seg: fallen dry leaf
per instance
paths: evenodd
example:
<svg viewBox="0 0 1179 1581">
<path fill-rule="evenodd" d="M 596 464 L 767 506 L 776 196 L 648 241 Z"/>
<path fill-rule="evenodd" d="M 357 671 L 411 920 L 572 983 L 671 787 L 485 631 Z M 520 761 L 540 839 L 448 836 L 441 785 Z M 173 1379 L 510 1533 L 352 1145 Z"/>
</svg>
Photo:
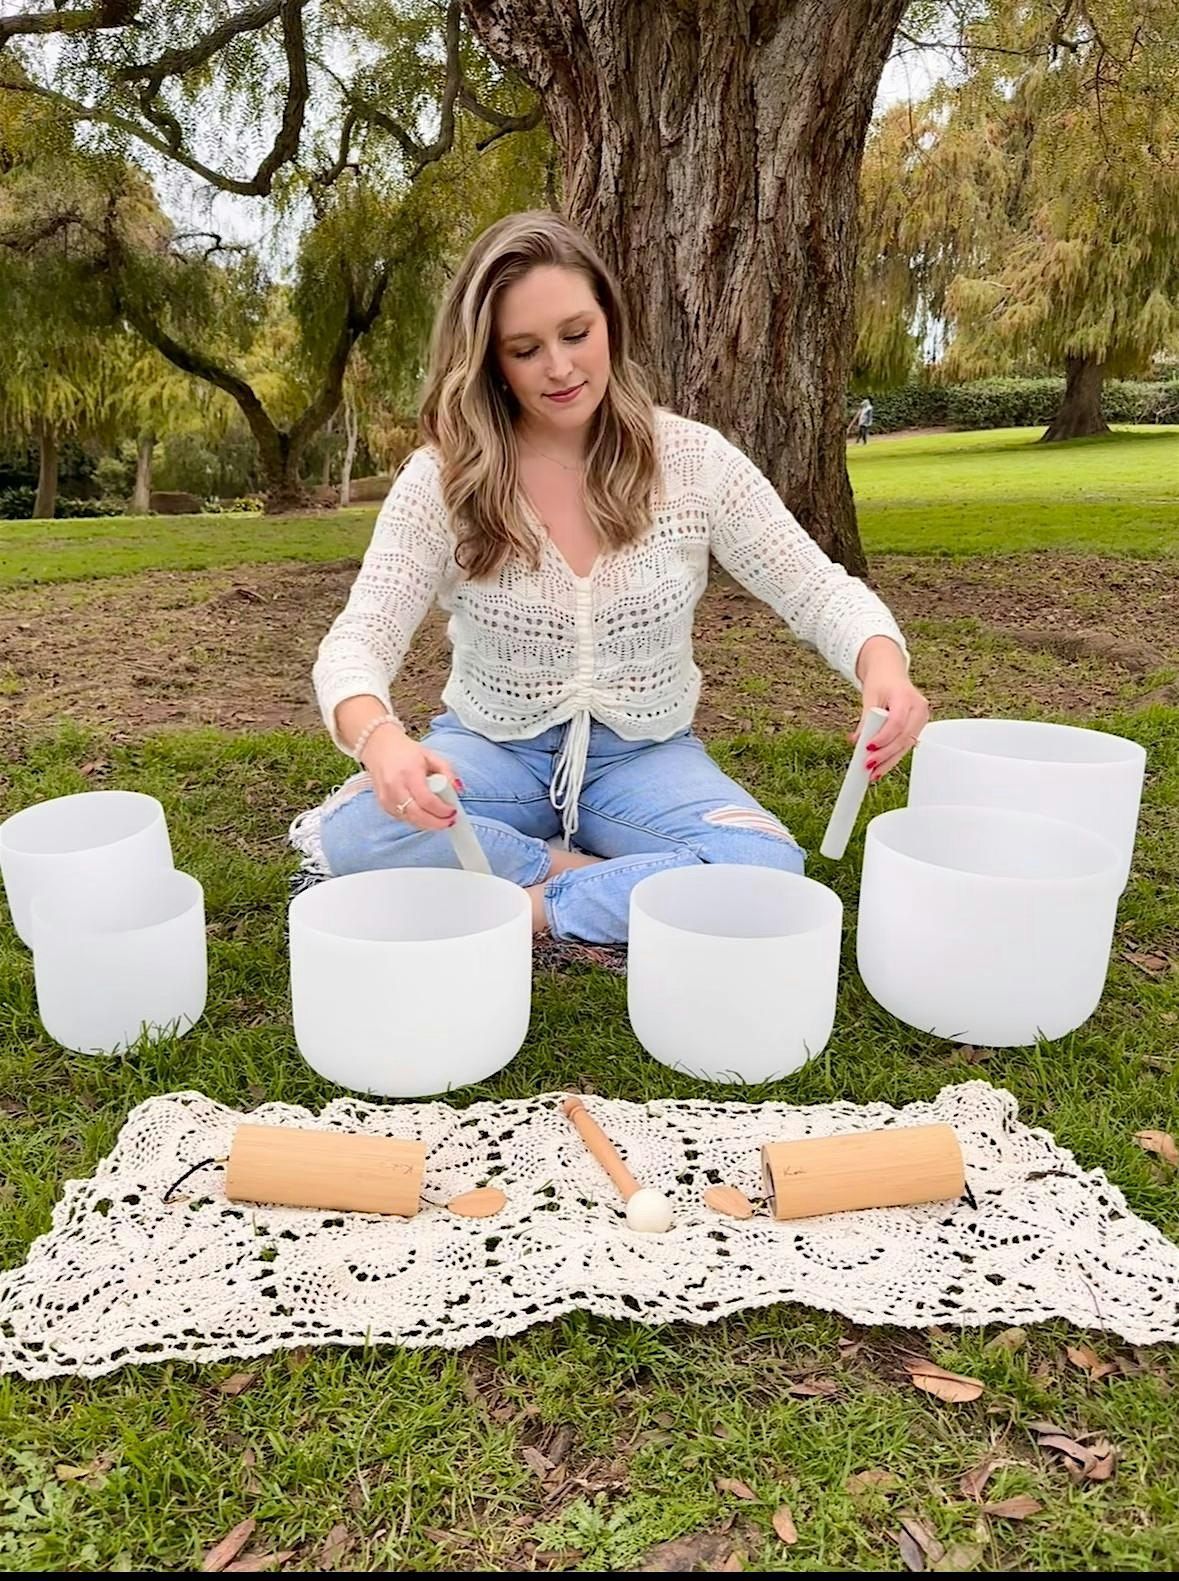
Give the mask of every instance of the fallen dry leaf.
<svg viewBox="0 0 1179 1581">
<path fill-rule="evenodd" d="M 1116 1449 L 1105 1439 L 1098 1439 L 1092 1447 L 1087 1447 L 1062 1431 L 1040 1433 L 1037 1440 L 1041 1448 L 1055 1451 L 1072 1463 L 1068 1467 L 1069 1473 L 1074 1482 L 1110 1480 L 1116 1468 Z"/>
<path fill-rule="evenodd" d="M 344 1524 L 338 1522 L 330 1530 L 319 1552 L 317 1563 L 321 1570 L 332 1570 L 355 1546 L 356 1539 Z"/>
<path fill-rule="evenodd" d="M 1116 1467 L 1116 1450 L 1106 1439 L 1099 1439 L 1094 1445 L 1092 1451 L 1092 1462 L 1083 1472 L 1083 1480 L 1104 1481 L 1113 1477 Z"/>
<path fill-rule="evenodd" d="M 996 1051 L 988 1048 L 980 1048 L 969 1045 L 961 1045 L 956 1051 L 960 1058 L 971 1064 L 980 1064 L 991 1058 Z"/>
<path fill-rule="evenodd" d="M 745 1501 L 755 1501 L 757 1496 L 753 1489 L 747 1484 L 735 1479 L 721 1479 L 716 1482 L 717 1490 L 723 1493 L 729 1493 L 738 1498 Z"/>
<path fill-rule="evenodd" d="M 787 1545 L 793 1545 L 798 1540 L 798 1533 L 789 1506 L 783 1504 L 775 1513 L 772 1518 L 772 1524 L 775 1532 L 782 1542 Z"/>
<path fill-rule="evenodd" d="M 998 1465 L 996 1458 L 988 1455 L 980 1464 L 962 1476 L 959 1485 L 963 1496 L 975 1500 L 980 1500 L 983 1491 Z"/>
<path fill-rule="evenodd" d="M 1083 1465 L 1092 1458 L 1091 1452 L 1078 1442 L 1064 1433 L 1052 1432 L 1040 1435 L 1039 1440 L 1040 1447 L 1053 1450 Z"/>
<path fill-rule="evenodd" d="M 940 1560 L 945 1551 L 944 1547 L 926 1524 L 915 1516 L 906 1513 L 901 1516 L 902 1533 L 906 1533 L 920 1549 L 924 1557 L 931 1565 Z"/>
<path fill-rule="evenodd" d="M 908 1570 L 919 1573 L 925 1571 L 925 1555 L 921 1546 L 906 1529 L 903 1528 L 896 1538 L 903 1562 Z"/>
<path fill-rule="evenodd" d="M 823 1378 L 796 1382 L 787 1386 L 786 1393 L 792 1396 L 805 1398 L 812 1397 L 829 1397 L 838 1393 L 840 1386 L 836 1380 Z"/>
<path fill-rule="evenodd" d="M 256 1381 L 257 1375 L 249 1372 L 237 1372 L 215 1385 L 217 1392 L 227 1396 L 237 1396 L 243 1393 Z"/>
<path fill-rule="evenodd" d="M 113 1464 L 113 1460 L 105 1457 L 97 1457 L 83 1467 L 64 1463 L 55 1466 L 55 1474 L 58 1480 L 65 1482 L 78 1481 L 100 1476 L 109 1470 Z"/>
<path fill-rule="evenodd" d="M 984 1348 L 988 1352 L 1006 1351 L 1013 1354 L 1026 1346 L 1027 1336 L 1025 1329 L 1016 1327 L 1007 1329 L 1003 1331 L 988 1342 Z"/>
<path fill-rule="evenodd" d="M 703 1532 L 682 1536 L 659 1544 L 648 1553 L 639 1568 L 641 1573 L 662 1572 L 689 1572 L 698 1568 L 717 1569 L 732 1555 L 732 1540 L 726 1535 L 714 1532 Z"/>
<path fill-rule="evenodd" d="M 717 1567 L 719 1572 L 739 1572 L 744 1570 L 744 1559 L 742 1555 L 733 1550 Z"/>
<path fill-rule="evenodd" d="M 84 777 L 102 776 L 110 767 L 110 760 L 100 759 L 95 759 L 82 764 L 79 771 Z"/>
<path fill-rule="evenodd" d="M 244 1547 L 256 1528 L 257 1522 L 251 1518 L 242 1522 L 237 1526 L 206 1553 L 201 1568 L 203 1572 L 216 1572 L 223 1571 L 229 1563 L 233 1561 Z"/>
<path fill-rule="evenodd" d="M 264 1571 L 280 1567 L 295 1554 L 296 1550 L 292 1549 L 278 1552 L 258 1553 L 252 1552 L 225 1566 L 225 1573 L 251 1573 Z"/>
<path fill-rule="evenodd" d="M 900 1486 L 899 1478 L 894 1474 L 881 1468 L 869 1468 L 850 1477 L 845 1484 L 846 1490 L 853 1498 L 869 1488 L 885 1493 Z"/>
<path fill-rule="evenodd" d="M 1066 1353 L 1069 1361 L 1075 1366 L 1084 1371 L 1095 1381 L 1119 1372 L 1120 1364 L 1116 1361 L 1103 1361 L 1089 1345 L 1082 1345 L 1077 1347 L 1066 1347 Z"/>
<path fill-rule="evenodd" d="M 1156 1130 L 1144 1130 L 1135 1134 L 1135 1140 L 1142 1149 L 1157 1155 L 1168 1164 L 1179 1168 L 1179 1149 L 1173 1136 L 1168 1133 Z"/>
<path fill-rule="evenodd" d="M 527 1445 L 521 1449 L 521 1456 L 535 1474 L 543 1479 L 553 1468 L 552 1464 L 546 1456 L 533 1446 Z"/>
<path fill-rule="evenodd" d="M 958 1574 L 975 1569 L 982 1558 L 983 1550 L 979 1545 L 961 1542 L 953 1544 L 936 1563 L 932 1563 L 931 1567 L 934 1571 Z"/>
<path fill-rule="evenodd" d="M 1168 958 L 1155 953 L 1132 951 L 1123 951 L 1123 959 L 1137 967 L 1146 974 L 1155 977 L 1165 975 L 1170 964 Z"/>
<path fill-rule="evenodd" d="M 919 1358 L 909 1358 L 903 1362 L 914 1385 L 946 1403 L 966 1403 L 977 1399 L 984 1393 L 984 1385 L 978 1380 L 949 1372 L 933 1363 Z"/>
<path fill-rule="evenodd" d="M 1044 1507 L 1039 1501 L 1027 1495 L 1017 1495 L 1005 1500 L 982 1505 L 984 1512 L 993 1517 L 1016 1520 L 1020 1520 L 1039 1514 Z"/>
</svg>

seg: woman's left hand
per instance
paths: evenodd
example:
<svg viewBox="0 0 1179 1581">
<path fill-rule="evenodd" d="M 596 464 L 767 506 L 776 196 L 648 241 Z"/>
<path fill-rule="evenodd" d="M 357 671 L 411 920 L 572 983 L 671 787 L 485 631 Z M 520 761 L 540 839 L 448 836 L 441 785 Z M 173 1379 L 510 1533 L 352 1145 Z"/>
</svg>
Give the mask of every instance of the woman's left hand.
<svg viewBox="0 0 1179 1581">
<path fill-rule="evenodd" d="M 899 763 L 915 744 L 930 716 L 929 703 L 909 679 L 904 654 L 890 638 L 878 637 L 864 643 L 857 660 L 857 674 L 861 682 L 863 710 L 859 727 L 850 740 L 859 740 L 868 710 L 881 707 L 888 711 L 889 718 L 876 732 L 872 741 L 866 743 L 870 776 L 873 784 Z"/>
</svg>

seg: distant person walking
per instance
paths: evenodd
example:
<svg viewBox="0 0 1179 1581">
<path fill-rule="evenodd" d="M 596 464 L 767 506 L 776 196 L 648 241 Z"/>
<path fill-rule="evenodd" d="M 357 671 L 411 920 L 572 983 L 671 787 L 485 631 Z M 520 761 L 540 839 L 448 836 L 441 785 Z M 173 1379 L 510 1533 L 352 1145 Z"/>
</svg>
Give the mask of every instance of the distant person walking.
<svg viewBox="0 0 1179 1581">
<path fill-rule="evenodd" d="M 848 430 L 849 434 L 855 431 L 857 443 L 867 444 L 869 431 L 872 425 L 874 414 L 873 406 L 870 398 L 865 396 Z"/>
</svg>

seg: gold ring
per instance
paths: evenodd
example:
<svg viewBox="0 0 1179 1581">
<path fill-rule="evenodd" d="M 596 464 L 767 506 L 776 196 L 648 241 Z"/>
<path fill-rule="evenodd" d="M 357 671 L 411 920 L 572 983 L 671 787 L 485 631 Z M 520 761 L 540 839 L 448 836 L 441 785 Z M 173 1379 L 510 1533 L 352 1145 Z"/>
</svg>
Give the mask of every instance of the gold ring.
<svg viewBox="0 0 1179 1581">
<path fill-rule="evenodd" d="M 394 810 L 396 815 L 400 817 L 404 815 L 407 809 L 414 804 L 415 800 L 414 796 L 409 796 L 402 802 L 396 806 Z"/>
</svg>

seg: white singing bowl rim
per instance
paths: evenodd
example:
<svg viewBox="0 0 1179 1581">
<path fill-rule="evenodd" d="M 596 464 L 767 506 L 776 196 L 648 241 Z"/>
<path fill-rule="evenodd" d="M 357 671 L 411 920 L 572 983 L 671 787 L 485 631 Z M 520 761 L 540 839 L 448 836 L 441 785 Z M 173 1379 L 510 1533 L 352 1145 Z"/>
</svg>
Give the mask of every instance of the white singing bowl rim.
<svg viewBox="0 0 1179 1581">
<path fill-rule="evenodd" d="M 1113 733 L 1047 721 L 987 717 L 979 719 L 943 719 L 932 721 L 923 728 L 916 749 L 928 746 L 967 757 L 985 757 L 1049 769 L 1076 768 L 1092 771 L 1123 769 L 1128 766 L 1143 766 L 1146 756 L 1146 749 L 1139 743 Z M 1098 743 L 1106 744 L 1104 751 L 1076 757 L 1028 755 L 984 743 L 987 733 L 999 734 L 1000 730 L 1014 734 L 1039 735 L 1070 741 L 1075 746 L 1093 747 Z M 960 738 L 977 733 L 985 739 L 975 743 Z"/>
<path fill-rule="evenodd" d="M 71 892 L 35 893 L 30 908 L 34 941 L 44 926 L 69 937 L 108 938 L 127 938 L 156 931 L 194 911 L 204 903 L 204 887 L 195 877 L 178 869 L 160 869 L 148 883 L 122 893 L 117 890 L 79 897 Z M 118 923 L 118 907 L 150 906 L 162 902 L 167 908 L 165 914 L 127 925 Z M 103 921 L 103 909 L 114 908 L 111 914 Z M 174 891 L 174 898 L 167 897 L 168 890 Z"/>
<path fill-rule="evenodd" d="M 112 789 L 100 791 L 79 792 L 34 803 L 14 813 L 0 824 L 0 851 L 45 860 L 74 860 L 80 854 L 95 851 L 106 851 L 137 838 L 160 822 L 166 822 L 163 806 L 157 798 L 145 792 Z M 108 839 L 91 840 L 68 848 L 45 850 L 19 843 L 22 830 L 47 821 L 55 815 L 49 809 L 59 809 L 63 804 L 87 802 L 92 806 L 96 799 L 113 799 L 141 804 L 145 812 L 150 809 L 151 816 L 132 829 Z"/>
<path fill-rule="evenodd" d="M 870 844 L 878 844 L 892 856 L 955 879 L 990 884 L 1019 884 L 1042 889 L 1052 887 L 1067 888 L 1108 879 L 1121 879 L 1124 868 L 1123 855 L 1108 838 L 1083 825 L 1038 813 L 962 803 L 931 803 L 893 809 L 878 815 L 868 823 L 865 840 L 865 862 Z M 1034 831 L 1038 827 L 1053 838 L 1064 833 L 1083 849 L 1087 846 L 1094 864 L 1084 872 L 1054 876 L 981 872 L 916 855 L 889 840 L 887 831 L 898 825 L 940 822 L 988 821 L 993 827 L 1002 822 Z"/>
<path fill-rule="evenodd" d="M 686 868 L 673 868 L 649 876 L 637 883 L 631 893 L 631 907 L 648 921 L 670 932 L 688 936 L 749 944 L 781 941 L 805 937 L 831 927 L 841 928 L 844 908 L 841 899 L 832 889 L 807 876 L 760 865 L 716 863 Z M 703 889 L 712 884 L 733 884 L 735 875 L 740 875 L 747 885 L 760 883 L 805 895 L 813 908 L 823 910 L 803 925 L 781 930 L 740 933 L 712 928 L 686 926 L 681 922 L 671 921 L 650 908 L 648 903 L 659 896 L 661 890 L 693 885 Z"/>
<path fill-rule="evenodd" d="M 288 908 L 289 927 L 358 949 L 386 950 L 393 946 L 401 950 L 425 950 L 487 936 L 517 926 L 521 918 L 531 916 L 531 902 L 525 889 L 501 877 L 457 868 L 414 867 L 373 869 L 331 878 L 311 886 L 293 899 Z M 445 875 L 444 881 L 458 888 L 468 888 L 472 884 L 495 887 L 505 902 L 511 901 L 511 909 L 498 919 L 476 927 L 464 926 L 440 937 L 402 939 L 371 937 L 341 931 L 317 922 L 314 915 L 318 908 L 336 904 L 345 891 L 337 885 L 355 889 L 400 885 L 410 888 L 422 882 L 424 875 Z M 329 903 L 326 894 L 330 889 L 333 897 Z"/>
</svg>

